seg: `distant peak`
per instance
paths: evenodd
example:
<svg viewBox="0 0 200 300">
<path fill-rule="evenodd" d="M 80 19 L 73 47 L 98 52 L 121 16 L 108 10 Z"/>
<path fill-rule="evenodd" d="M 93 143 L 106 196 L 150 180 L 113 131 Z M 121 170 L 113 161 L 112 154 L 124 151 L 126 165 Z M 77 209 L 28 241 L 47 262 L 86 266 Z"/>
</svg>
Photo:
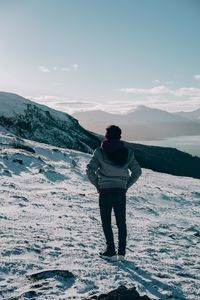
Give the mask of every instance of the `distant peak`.
<svg viewBox="0 0 200 300">
<path fill-rule="evenodd" d="M 150 109 L 150 108 L 144 105 L 140 105 L 136 107 L 135 111 L 143 110 L 146 109 Z"/>
</svg>

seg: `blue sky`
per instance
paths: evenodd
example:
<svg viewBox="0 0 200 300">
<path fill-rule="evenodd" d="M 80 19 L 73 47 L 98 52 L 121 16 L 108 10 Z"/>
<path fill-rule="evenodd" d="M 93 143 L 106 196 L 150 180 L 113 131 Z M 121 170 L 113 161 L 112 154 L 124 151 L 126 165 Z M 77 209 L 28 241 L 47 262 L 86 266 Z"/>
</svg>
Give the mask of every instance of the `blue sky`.
<svg viewBox="0 0 200 300">
<path fill-rule="evenodd" d="M 0 57 L 0 90 L 14 92 L 59 109 L 71 112 L 76 110 L 93 108 L 124 112 L 141 104 L 164 109 L 169 111 L 190 110 L 200 107 L 200 37 L 199 33 L 200 23 L 200 0 L 194 0 L 114 0 L 0 0 L 0 34 L 1 38 Z"/>
</svg>

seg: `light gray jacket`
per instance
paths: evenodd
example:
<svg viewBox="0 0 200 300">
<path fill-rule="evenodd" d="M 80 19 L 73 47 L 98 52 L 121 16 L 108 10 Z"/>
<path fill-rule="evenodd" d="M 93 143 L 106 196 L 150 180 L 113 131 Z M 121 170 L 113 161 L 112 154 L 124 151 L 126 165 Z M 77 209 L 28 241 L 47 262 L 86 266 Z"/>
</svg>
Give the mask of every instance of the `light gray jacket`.
<svg viewBox="0 0 200 300">
<path fill-rule="evenodd" d="M 117 166 L 107 158 L 105 151 L 102 151 L 102 148 L 98 147 L 94 152 L 92 158 L 87 166 L 86 173 L 90 181 L 97 189 L 114 188 L 122 188 L 127 189 L 136 182 L 142 173 L 141 168 L 135 158 L 134 153 L 132 149 L 128 149 L 128 156 L 127 163 L 122 166 Z"/>
</svg>

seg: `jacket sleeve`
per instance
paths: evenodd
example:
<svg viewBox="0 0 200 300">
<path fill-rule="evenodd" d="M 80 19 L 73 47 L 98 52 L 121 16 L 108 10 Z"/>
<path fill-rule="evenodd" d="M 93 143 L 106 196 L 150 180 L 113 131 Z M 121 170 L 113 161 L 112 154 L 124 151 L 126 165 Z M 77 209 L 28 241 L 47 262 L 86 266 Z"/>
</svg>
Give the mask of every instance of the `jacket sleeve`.
<svg viewBox="0 0 200 300">
<path fill-rule="evenodd" d="M 87 176 L 91 183 L 97 188 L 98 188 L 98 178 L 97 173 L 96 173 L 100 166 L 100 164 L 96 154 L 97 154 L 97 150 L 95 150 L 91 159 L 89 163 L 87 164 L 86 171 Z"/>
<path fill-rule="evenodd" d="M 140 166 L 134 156 L 134 153 L 131 160 L 131 161 L 128 167 L 131 172 L 131 174 L 128 180 L 127 184 L 127 188 L 130 188 L 138 179 L 141 175 L 142 174 L 142 170 Z"/>
</svg>

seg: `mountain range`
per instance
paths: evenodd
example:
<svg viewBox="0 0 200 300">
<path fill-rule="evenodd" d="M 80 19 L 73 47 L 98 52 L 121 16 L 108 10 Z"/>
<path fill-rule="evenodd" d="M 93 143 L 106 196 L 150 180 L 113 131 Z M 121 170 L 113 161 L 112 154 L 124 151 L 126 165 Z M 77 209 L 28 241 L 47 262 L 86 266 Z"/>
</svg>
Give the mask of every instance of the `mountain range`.
<svg viewBox="0 0 200 300">
<path fill-rule="evenodd" d="M 95 148 L 100 145 L 103 138 L 104 137 L 83 128 L 75 118 L 65 113 L 55 110 L 43 105 L 38 104 L 13 93 L 0 92 L 0 132 L 2 129 L 13 134 L 17 137 L 30 140 L 52 145 L 59 147 L 72 149 L 87 153 L 92 153 Z M 187 176 L 196 178 L 200 178 L 200 157 L 194 157 L 186 153 L 173 148 L 169 148 L 154 146 L 149 146 L 132 143 L 127 143 L 127 146 L 133 149 L 135 154 L 136 158 L 142 167 L 156 171 L 181 176 Z M 178 116 L 169 117 L 180 120 L 184 117 Z M 144 114 L 145 109 L 140 110 L 140 114 Z M 158 111 L 153 111 L 154 116 Z M 106 122 L 104 122 L 104 129 L 105 131 Z M 113 116 L 111 114 L 103 113 L 104 114 Z M 182 120 L 179 122 L 175 122 L 182 124 Z M 168 117 L 168 113 L 164 116 Z M 110 120 L 109 124 L 114 120 Z M 189 120 L 187 124 L 191 124 Z M 94 131 L 95 127 L 91 129 Z"/>
<path fill-rule="evenodd" d="M 200 109 L 196 110 L 192 112 L 186 112 L 170 113 L 163 110 L 147 107 L 142 105 L 137 107 L 137 109 L 126 114 L 113 114 L 98 110 L 89 111 L 81 112 L 74 113 L 73 116 L 79 120 L 80 124 L 89 130 L 92 130 L 100 134 L 104 134 L 106 126 L 113 124 L 118 124 L 122 129 L 124 138 L 130 141 L 137 140 L 150 140 L 164 138 L 169 137 L 191 135 L 198 135 L 200 131 Z"/>
</svg>

